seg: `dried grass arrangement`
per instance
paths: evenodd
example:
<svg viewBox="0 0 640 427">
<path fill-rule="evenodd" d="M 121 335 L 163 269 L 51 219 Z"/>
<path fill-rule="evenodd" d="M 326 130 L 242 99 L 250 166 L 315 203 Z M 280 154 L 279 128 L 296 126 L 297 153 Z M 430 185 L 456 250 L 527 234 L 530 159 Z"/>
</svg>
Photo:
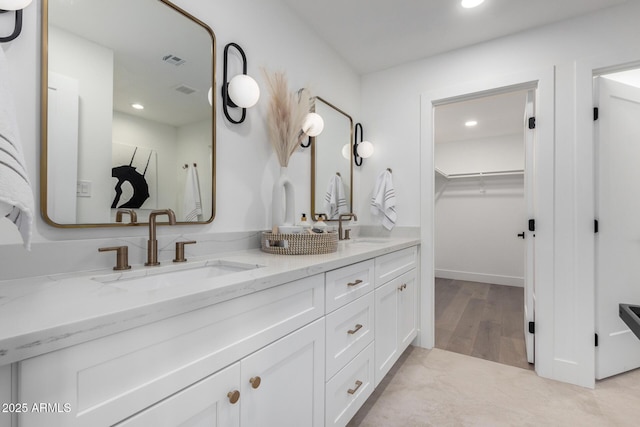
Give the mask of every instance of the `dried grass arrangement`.
<svg viewBox="0 0 640 427">
<path fill-rule="evenodd" d="M 276 153 L 281 167 L 287 167 L 290 158 L 297 149 L 305 134 L 302 130 L 305 118 L 313 106 L 313 101 L 307 88 L 296 92 L 289 92 L 287 80 L 285 72 L 270 72 L 263 70 L 271 97 L 268 108 L 267 119 L 269 140 Z"/>
</svg>

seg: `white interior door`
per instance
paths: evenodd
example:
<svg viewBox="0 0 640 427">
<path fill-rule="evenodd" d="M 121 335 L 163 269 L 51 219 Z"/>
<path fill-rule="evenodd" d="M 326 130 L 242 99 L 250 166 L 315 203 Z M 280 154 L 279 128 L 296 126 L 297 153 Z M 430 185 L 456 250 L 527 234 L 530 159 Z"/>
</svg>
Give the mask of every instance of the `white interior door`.
<svg viewBox="0 0 640 427">
<path fill-rule="evenodd" d="M 599 345 L 596 350 L 596 378 L 600 379 L 640 367 L 640 341 L 618 316 L 619 303 L 640 304 L 640 93 L 640 89 L 601 77 L 595 82 L 599 93 L 599 118 L 596 125 L 596 213 L 599 223 L 599 231 L 596 235 L 596 329 L 599 339 Z"/>
<path fill-rule="evenodd" d="M 534 334 L 529 331 L 529 323 L 535 321 L 535 287 L 534 267 L 535 241 L 534 237 L 535 232 L 530 231 L 526 223 L 524 260 L 525 264 L 524 273 L 524 331 L 527 359 L 529 363 L 534 363 L 534 357 L 535 353 L 534 348 L 535 341 Z M 535 90 L 529 90 L 527 94 L 524 117 L 525 123 L 524 129 L 525 153 L 525 169 L 524 174 L 525 198 L 527 219 L 534 219 L 534 153 L 535 129 L 529 129 L 529 119 L 535 116 Z"/>
</svg>

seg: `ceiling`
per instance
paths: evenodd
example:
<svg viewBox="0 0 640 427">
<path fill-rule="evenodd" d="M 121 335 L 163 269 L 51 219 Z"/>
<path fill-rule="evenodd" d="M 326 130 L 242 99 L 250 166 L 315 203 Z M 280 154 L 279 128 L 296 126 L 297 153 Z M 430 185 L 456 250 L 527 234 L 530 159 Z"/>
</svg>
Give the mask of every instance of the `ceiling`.
<svg viewBox="0 0 640 427">
<path fill-rule="evenodd" d="M 474 140 L 480 141 L 488 138 L 506 135 L 522 135 L 524 130 L 524 114 L 527 90 L 519 90 L 511 92 L 492 95 L 479 98 L 440 105 L 435 108 L 434 142 L 438 144 L 457 141 Z M 476 120 L 478 125 L 471 127 L 465 127 L 465 121 Z"/>
<path fill-rule="evenodd" d="M 374 72 L 408 62 L 556 22 L 626 2 L 627 0 L 488 0 L 475 9 L 463 9 L 459 4 L 459 0 L 305 0 L 283 0 L 296 14 L 349 63 L 358 73 Z"/>
</svg>

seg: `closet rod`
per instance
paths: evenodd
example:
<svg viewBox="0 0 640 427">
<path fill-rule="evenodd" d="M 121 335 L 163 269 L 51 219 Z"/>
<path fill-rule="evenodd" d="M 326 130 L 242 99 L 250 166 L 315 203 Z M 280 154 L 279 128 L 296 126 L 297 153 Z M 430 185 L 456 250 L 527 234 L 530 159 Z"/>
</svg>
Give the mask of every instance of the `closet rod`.
<svg viewBox="0 0 640 427">
<path fill-rule="evenodd" d="M 494 171 L 480 172 L 470 173 L 450 174 L 446 174 L 436 168 L 436 172 L 448 179 L 461 178 L 481 177 L 494 176 L 524 175 L 524 170 L 514 170 Z"/>
</svg>

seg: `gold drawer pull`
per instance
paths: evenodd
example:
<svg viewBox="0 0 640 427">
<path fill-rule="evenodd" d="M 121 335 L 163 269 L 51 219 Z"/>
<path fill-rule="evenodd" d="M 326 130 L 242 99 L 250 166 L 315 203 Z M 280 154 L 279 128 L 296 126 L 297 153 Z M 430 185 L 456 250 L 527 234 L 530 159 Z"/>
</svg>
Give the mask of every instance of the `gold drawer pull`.
<svg viewBox="0 0 640 427">
<path fill-rule="evenodd" d="M 402 290 L 406 289 L 407 285 L 405 284 L 401 285 L 398 289 L 401 291 L 404 291 Z"/>
<path fill-rule="evenodd" d="M 347 283 L 347 287 L 348 286 L 350 287 L 355 286 L 362 283 L 363 281 L 359 279 L 358 279 L 354 282 Z"/>
<path fill-rule="evenodd" d="M 350 389 L 347 391 L 349 395 L 350 394 L 354 394 L 360 387 L 363 384 L 361 380 L 360 382 L 359 380 L 355 382 L 356 386 L 354 389 Z"/>
<path fill-rule="evenodd" d="M 357 324 L 354 329 L 350 330 L 348 330 L 348 334 L 350 334 L 350 335 L 354 334 L 364 326 L 360 324 Z"/>
<path fill-rule="evenodd" d="M 240 397 L 240 392 L 237 390 L 233 390 L 235 391 L 230 391 L 227 395 L 231 404 L 236 404 L 238 401 Z"/>
<path fill-rule="evenodd" d="M 261 378 L 258 376 L 254 377 L 252 377 L 249 381 L 251 384 L 252 388 L 256 389 L 260 386 L 261 382 Z"/>
</svg>

